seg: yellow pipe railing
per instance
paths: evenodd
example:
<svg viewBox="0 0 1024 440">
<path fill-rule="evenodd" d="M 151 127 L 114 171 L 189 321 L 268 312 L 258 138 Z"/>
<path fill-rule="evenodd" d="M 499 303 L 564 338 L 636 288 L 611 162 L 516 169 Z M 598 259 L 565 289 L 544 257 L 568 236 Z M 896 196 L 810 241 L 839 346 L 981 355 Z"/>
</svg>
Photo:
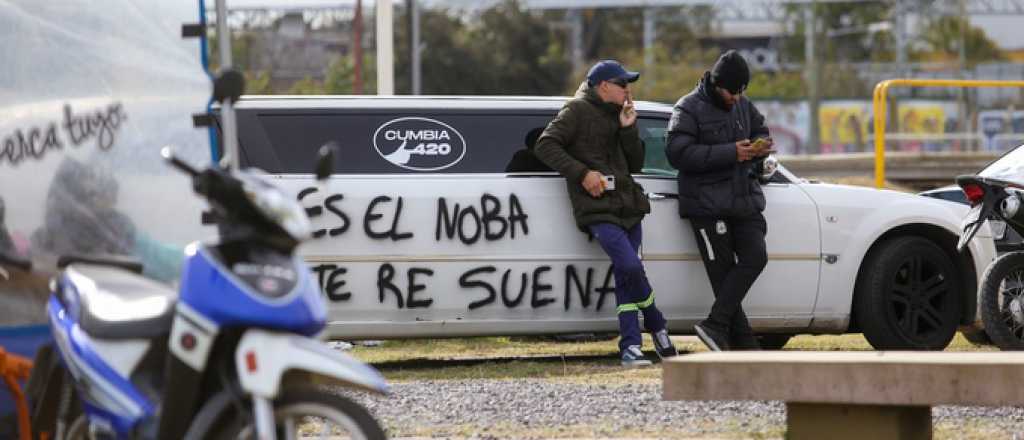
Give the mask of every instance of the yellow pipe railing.
<svg viewBox="0 0 1024 440">
<path fill-rule="evenodd" d="M 875 153 L 875 183 L 878 188 L 884 187 L 885 175 L 885 141 L 884 137 L 886 120 L 887 94 L 889 86 L 935 87 L 1024 87 L 1024 81 L 994 80 L 966 80 L 944 79 L 890 79 L 878 83 L 874 89 L 873 106 Z"/>
</svg>

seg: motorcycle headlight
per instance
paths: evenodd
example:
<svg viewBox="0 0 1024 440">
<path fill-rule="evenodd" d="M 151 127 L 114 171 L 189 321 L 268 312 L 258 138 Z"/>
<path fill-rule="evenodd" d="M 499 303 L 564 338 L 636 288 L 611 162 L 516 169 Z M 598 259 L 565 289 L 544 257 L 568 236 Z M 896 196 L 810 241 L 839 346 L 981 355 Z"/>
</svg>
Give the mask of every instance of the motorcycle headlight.
<svg viewBox="0 0 1024 440">
<path fill-rule="evenodd" d="M 295 200 L 284 195 L 279 189 L 252 173 L 245 173 L 239 177 L 243 184 L 243 191 L 250 202 L 268 219 L 278 225 L 294 239 L 300 241 L 307 239 L 311 236 L 311 225 L 303 207 Z"/>
</svg>

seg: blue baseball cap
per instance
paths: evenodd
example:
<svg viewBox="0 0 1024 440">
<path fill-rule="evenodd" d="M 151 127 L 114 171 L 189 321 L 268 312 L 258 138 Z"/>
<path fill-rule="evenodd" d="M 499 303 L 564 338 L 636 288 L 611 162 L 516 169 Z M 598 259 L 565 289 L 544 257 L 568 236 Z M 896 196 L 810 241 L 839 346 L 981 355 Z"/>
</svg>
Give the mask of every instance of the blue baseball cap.
<svg viewBox="0 0 1024 440">
<path fill-rule="evenodd" d="M 587 74 L 587 80 L 590 85 L 596 85 L 603 81 L 607 81 L 619 79 L 623 79 L 630 83 L 639 80 L 640 73 L 627 71 L 618 61 L 612 60 L 602 60 L 593 65 Z"/>
</svg>

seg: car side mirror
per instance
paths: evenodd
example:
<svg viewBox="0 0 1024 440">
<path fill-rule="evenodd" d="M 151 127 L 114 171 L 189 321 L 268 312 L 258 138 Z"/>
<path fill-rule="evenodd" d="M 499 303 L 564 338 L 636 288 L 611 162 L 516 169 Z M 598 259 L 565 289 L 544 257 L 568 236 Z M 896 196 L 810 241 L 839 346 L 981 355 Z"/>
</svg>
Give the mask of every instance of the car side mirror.
<svg viewBox="0 0 1024 440">
<path fill-rule="evenodd" d="M 779 162 L 777 158 L 773 155 L 768 155 L 764 160 L 762 164 L 762 168 L 761 179 L 762 182 L 767 182 L 775 175 L 778 170 Z"/>
<path fill-rule="evenodd" d="M 338 148 L 336 143 L 330 142 L 321 147 L 318 152 L 318 156 L 315 168 L 316 179 L 322 181 L 327 179 L 333 172 L 334 157 Z"/>
</svg>

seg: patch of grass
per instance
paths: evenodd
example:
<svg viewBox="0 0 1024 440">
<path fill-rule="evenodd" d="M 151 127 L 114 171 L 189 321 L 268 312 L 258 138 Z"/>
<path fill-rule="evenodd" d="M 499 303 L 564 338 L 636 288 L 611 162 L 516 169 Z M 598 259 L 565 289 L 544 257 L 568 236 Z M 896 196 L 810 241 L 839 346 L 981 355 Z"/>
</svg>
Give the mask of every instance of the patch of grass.
<svg viewBox="0 0 1024 440">
<path fill-rule="evenodd" d="M 372 363 L 412 359 L 445 359 L 475 357 L 505 357 L 559 355 L 604 355 L 617 352 L 617 340 L 590 342 L 575 342 L 569 343 L 544 341 L 537 339 L 501 337 L 480 337 L 476 338 L 444 339 L 421 339 L 384 341 L 379 347 L 355 347 L 352 352 L 363 361 Z"/>
<path fill-rule="evenodd" d="M 599 383 L 607 385 L 654 384 L 661 382 L 661 369 L 657 364 L 652 367 L 629 370 L 621 367 L 615 355 L 618 351 L 617 340 L 590 342 L 557 342 L 526 338 L 487 337 L 479 338 L 384 341 L 379 347 L 356 347 L 351 352 L 361 360 L 372 363 L 408 361 L 408 368 L 390 368 L 382 372 L 389 381 L 489 379 L 494 380 L 509 380 L 532 378 L 571 383 Z M 792 338 L 784 350 L 856 351 L 874 350 L 860 334 L 840 335 L 803 335 Z M 542 361 L 520 360 L 509 362 L 483 362 L 471 365 L 458 365 L 424 368 L 416 365 L 417 361 L 475 358 L 503 358 L 535 356 L 561 357 L 559 356 L 594 355 L 595 359 L 562 361 L 554 360 Z M 997 351 L 995 347 L 974 345 L 958 334 L 946 351 Z M 696 352 L 707 350 L 695 337 L 673 336 L 674 343 L 681 351 Z M 646 334 L 644 346 L 649 349 L 654 345 Z"/>
<path fill-rule="evenodd" d="M 842 351 L 874 350 L 868 343 L 861 334 L 847 334 L 843 335 L 803 335 L 792 338 L 785 346 L 785 350 L 809 350 Z M 945 351 L 998 351 L 997 347 L 976 345 L 964 338 L 962 334 L 958 332 Z"/>
</svg>

